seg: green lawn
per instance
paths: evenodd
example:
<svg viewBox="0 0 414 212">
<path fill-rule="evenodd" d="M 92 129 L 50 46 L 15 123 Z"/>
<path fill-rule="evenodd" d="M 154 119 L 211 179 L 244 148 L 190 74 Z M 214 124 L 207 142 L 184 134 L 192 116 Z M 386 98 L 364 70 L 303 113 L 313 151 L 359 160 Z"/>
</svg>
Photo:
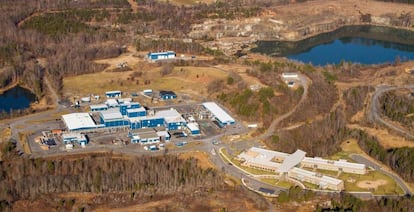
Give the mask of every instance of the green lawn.
<svg viewBox="0 0 414 212">
<path fill-rule="evenodd" d="M 241 162 L 235 159 L 227 153 L 226 149 L 223 149 L 222 152 L 225 155 L 229 158 L 230 158 L 231 162 L 235 165 L 244 170 L 254 175 L 275 175 L 275 173 L 273 172 L 265 171 L 251 168 L 247 167 L 241 166 Z M 225 161 L 230 162 L 223 157 L 222 157 Z"/>
<path fill-rule="evenodd" d="M 287 181 L 279 181 L 278 179 L 268 178 L 261 178 L 260 181 L 273 185 L 274 185 L 285 188 L 290 189 L 288 188 L 292 187 L 296 185 Z"/>
</svg>

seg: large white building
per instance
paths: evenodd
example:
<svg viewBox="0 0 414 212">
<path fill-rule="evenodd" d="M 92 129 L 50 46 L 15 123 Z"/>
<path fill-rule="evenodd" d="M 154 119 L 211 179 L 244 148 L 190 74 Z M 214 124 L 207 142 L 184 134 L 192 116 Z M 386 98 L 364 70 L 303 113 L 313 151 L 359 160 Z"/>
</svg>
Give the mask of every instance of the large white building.
<svg viewBox="0 0 414 212">
<path fill-rule="evenodd" d="M 214 102 L 206 102 L 202 104 L 214 117 L 220 126 L 223 127 L 227 125 L 234 124 L 235 124 L 235 120 L 226 112 Z"/>
<path fill-rule="evenodd" d="M 299 150 L 292 154 L 285 153 L 253 147 L 247 151 L 242 153 L 238 157 L 239 160 L 243 161 L 242 166 L 273 172 L 279 175 L 280 179 L 292 178 L 299 181 L 311 183 L 317 185 L 322 189 L 340 190 L 344 190 L 344 184 L 342 180 L 326 176 L 310 171 L 301 168 L 319 169 L 358 174 L 367 174 L 367 167 L 363 164 L 353 163 L 342 160 L 335 161 L 318 158 L 305 157 L 306 152 Z"/>
<path fill-rule="evenodd" d="M 94 121 L 90 115 L 88 114 L 90 113 L 72 113 L 70 114 L 62 115 L 62 119 L 68 130 L 68 131 L 87 130 L 95 129 L 103 126 L 97 125 L 96 125 Z"/>
</svg>

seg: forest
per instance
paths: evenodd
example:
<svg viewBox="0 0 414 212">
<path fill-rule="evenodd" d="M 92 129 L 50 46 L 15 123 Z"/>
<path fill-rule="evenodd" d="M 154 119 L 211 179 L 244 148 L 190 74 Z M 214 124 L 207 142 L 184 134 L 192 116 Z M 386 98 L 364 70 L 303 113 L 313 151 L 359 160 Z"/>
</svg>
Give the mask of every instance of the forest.
<svg viewBox="0 0 414 212">
<path fill-rule="evenodd" d="M 34 159 L 22 158 L 18 156 L 11 142 L 6 145 L 3 141 L 2 146 L 3 160 L 0 164 L 0 199 L 10 204 L 17 200 L 24 199 L 36 199 L 40 194 L 74 192 L 92 192 L 97 193 L 128 192 L 138 196 L 153 195 L 161 194 L 165 195 L 172 194 L 178 191 L 187 193 L 199 190 L 204 190 L 215 189 L 222 185 L 222 176 L 213 169 L 202 169 L 198 167 L 195 159 L 182 160 L 177 158 L 176 156 L 168 155 L 157 157 L 137 157 L 117 156 L 110 153 L 63 157 L 52 159 Z"/>
<path fill-rule="evenodd" d="M 382 95 L 379 100 L 381 102 L 380 109 L 383 115 L 393 121 L 400 123 L 404 127 L 411 131 L 414 131 L 414 98 L 410 92 L 404 92 L 390 91 Z"/>
</svg>

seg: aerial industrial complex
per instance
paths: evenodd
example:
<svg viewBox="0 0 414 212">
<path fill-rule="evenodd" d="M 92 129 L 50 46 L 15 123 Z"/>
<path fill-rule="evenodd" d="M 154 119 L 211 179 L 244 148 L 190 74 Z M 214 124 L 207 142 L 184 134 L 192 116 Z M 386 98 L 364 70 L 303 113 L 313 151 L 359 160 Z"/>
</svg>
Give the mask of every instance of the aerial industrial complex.
<svg viewBox="0 0 414 212">
<path fill-rule="evenodd" d="M 186 131 L 193 136 L 198 136 L 202 134 L 198 124 L 192 116 L 185 118 L 177 110 L 172 107 L 165 109 L 147 109 L 137 102 L 132 102 L 132 98 L 120 98 L 123 92 L 119 91 L 110 91 L 105 93 L 107 99 L 104 104 L 89 105 L 90 112 L 74 113 L 63 115 L 62 119 L 68 132 L 71 132 L 71 139 L 66 139 L 77 143 L 81 142 L 75 138 L 83 139 L 81 135 L 73 136 L 77 134 L 100 131 L 111 129 L 124 129 L 129 130 L 128 136 L 130 137 L 132 143 L 148 144 L 163 141 L 169 141 L 170 137 L 169 131 L 179 130 Z M 225 127 L 228 125 L 235 124 L 235 120 L 219 106 L 213 102 L 206 102 L 199 105 L 209 112 L 208 117 L 212 119 L 221 127 Z M 167 93 L 167 95 L 176 95 L 173 93 Z M 167 98 L 176 98 L 171 96 Z"/>
<path fill-rule="evenodd" d="M 242 166 L 273 172 L 277 174 L 280 180 L 286 180 L 293 179 L 301 182 L 305 182 L 315 184 L 321 189 L 338 190 L 336 191 L 344 190 L 344 182 L 339 179 L 323 175 L 306 169 L 316 170 L 317 169 L 356 174 L 365 174 L 368 172 L 367 167 L 363 164 L 347 162 L 346 160 L 336 160 L 338 161 L 324 159 L 317 157 L 305 157 L 306 152 L 298 150 L 292 154 L 290 154 L 253 147 L 246 151 L 240 154 L 237 159 L 243 162 Z"/>
</svg>

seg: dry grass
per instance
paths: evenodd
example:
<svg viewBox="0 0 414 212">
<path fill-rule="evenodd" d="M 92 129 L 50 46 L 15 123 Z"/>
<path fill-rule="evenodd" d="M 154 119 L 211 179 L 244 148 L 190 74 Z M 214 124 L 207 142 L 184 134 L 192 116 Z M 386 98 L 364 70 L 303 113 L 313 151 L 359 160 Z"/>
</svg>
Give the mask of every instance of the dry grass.
<svg viewBox="0 0 414 212">
<path fill-rule="evenodd" d="M 382 146 L 386 149 L 394 148 L 409 147 L 414 147 L 414 142 L 405 139 L 405 138 L 398 136 L 390 134 L 387 129 L 378 129 L 366 127 L 364 127 L 357 125 L 348 125 L 348 127 L 361 129 L 367 132 L 368 134 L 376 136 L 381 146 Z"/>
<path fill-rule="evenodd" d="M 214 163 L 213 165 L 209 159 L 209 155 L 208 154 L 204 152 L 200 152 L 196 151 L 197 152 L 189 152 L 183 153 L 179 155 L 179 158 L 184 159 L 195 158 L 197 161 L 198 166 L 199 166 L 204 169 L 211 168 L 215 168 Z"/>
<path fill-rule="evenodd" d="M 31 133 L 19 133 L 19 142 L 22 147 L 22 148 L 26 155 L 27 154 L 31 154 L 31 149 L 27 139 L 27 135 Z"/>
<path fill-rule="evenodd" d="M 362 154 L 364 153 L 363 150 L 359 147 L 358 142 L 356 139 L 351 139 L 344 141 L 340 146 L 344 152 L 349 153 L 355 153 Z"/>
<path fill-rule="evenodd" d="M 215 0 L 169 0 L 170 3 L 178 5 L 194 5 L 200 3 L 205 3 L 210 4 L 215 2 Z M 168 1 L 166 0 L 160 0 L 163 1 Z"/>
<path fill-rule="evenodd" d="M 172 73 L 161 78 L 159 67 L 145 71 L 142 76 L 133 80 L 130 79 L 130 75 L 134 73 L 134 71 L 119 72 L 105 72 L 88 74 L 65 78 L 63 82 L 63 92 L 65 97 L 80 96 L 85 96 L 92 93 L 97 94 L 102 94 L 106 91 L 111 90 L 121 90 L 124 92 L 136 92 L 146 89 L 163 90 L 173 90 L 177 92 L 189 92 L 197 94 L 207 94 L 206 85 L 213 80 L 218 79 L 224 80 L 227 76 L 227 73 L 219 71 L 213 68 L 203 67 L 197 67 L 188 66 L 184 67 L 175 67 Z M 150 80 L 150 84 L 144 85 L 144 80 Z M 135 83 L 139 79 L 139 84 Z"/>
</svg>

